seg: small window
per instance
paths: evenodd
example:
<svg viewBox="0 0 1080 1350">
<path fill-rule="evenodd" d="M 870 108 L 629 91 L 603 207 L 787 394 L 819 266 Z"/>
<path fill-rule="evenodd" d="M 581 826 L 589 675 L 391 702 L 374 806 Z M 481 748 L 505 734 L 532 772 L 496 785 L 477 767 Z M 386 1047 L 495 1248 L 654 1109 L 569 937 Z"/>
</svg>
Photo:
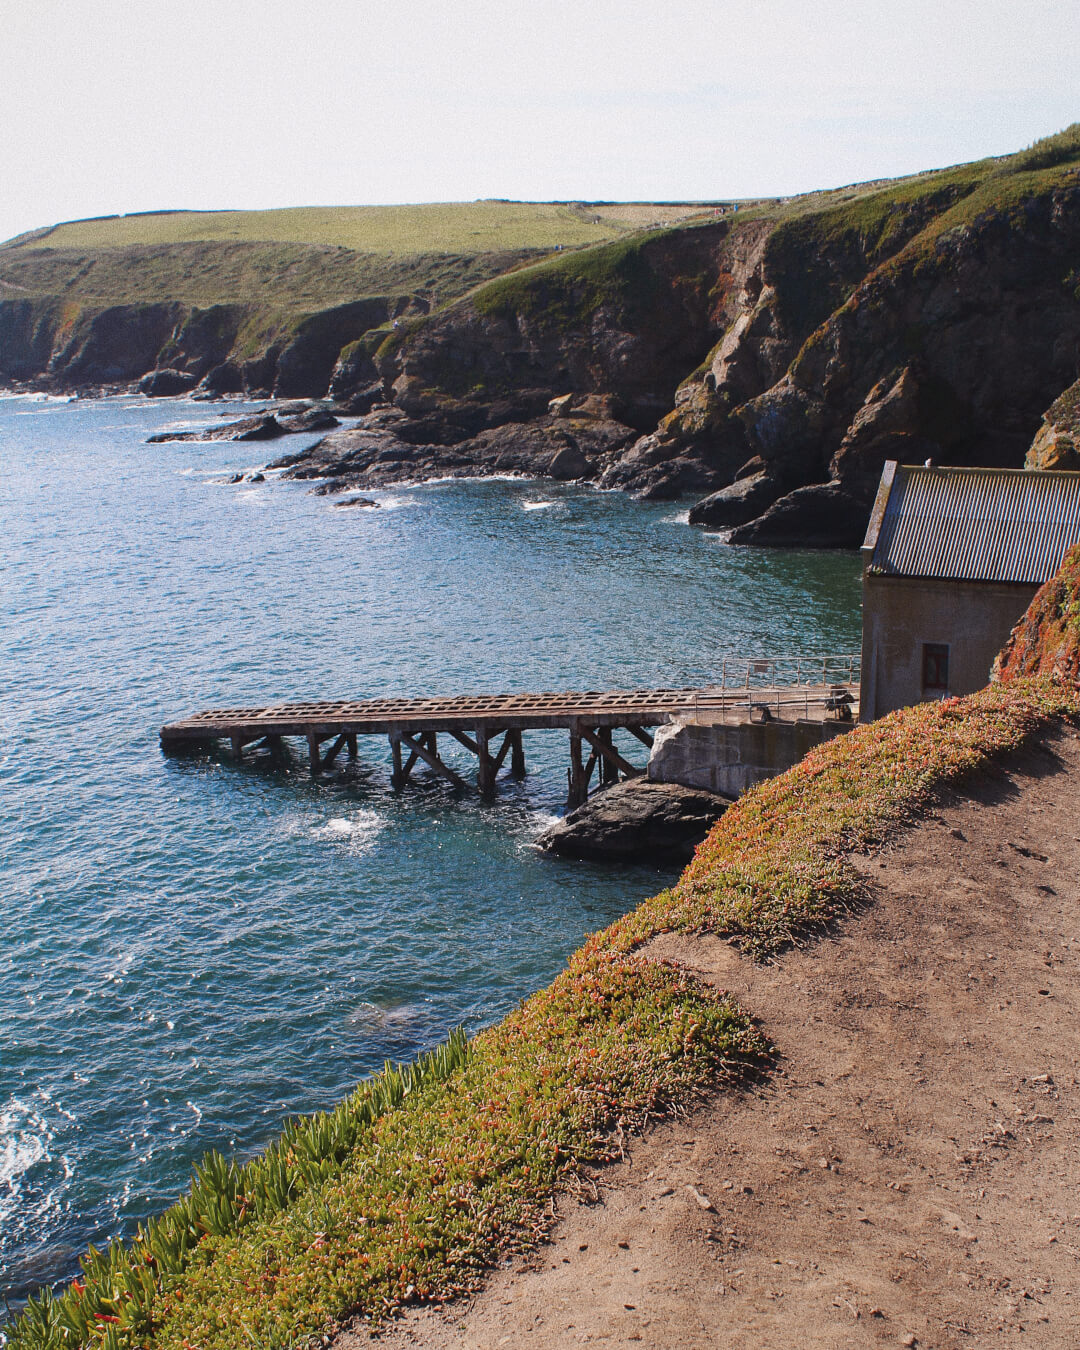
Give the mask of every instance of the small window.
<svg viewBox="0 0 1080 1350">
<path fill-rule="evenodd" d="M 926 643 L 923 647 L 923 689 L 926 694 L 947 694 L 949 686 L 949 648 L 948 644 Z"/>
</svg>

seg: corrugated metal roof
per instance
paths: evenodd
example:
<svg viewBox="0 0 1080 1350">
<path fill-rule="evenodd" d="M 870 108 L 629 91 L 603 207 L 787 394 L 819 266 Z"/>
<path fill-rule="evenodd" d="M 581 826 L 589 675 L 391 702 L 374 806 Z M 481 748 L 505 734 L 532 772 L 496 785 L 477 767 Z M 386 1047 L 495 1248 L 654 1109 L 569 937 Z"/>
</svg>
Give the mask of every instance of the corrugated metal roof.
<svg viewBox="0 0 1080 1350">
<path fill-rule="evenodd" d="M 1057 571 L 1066 550 L 1080 541 L 1080 472 L 972 468 L 888 466 L 882 480 L 882 492 L 889 493 L 881 511 L 880 494 L 864 547 L 874 549 L 868 570 L 879 574 L 929 578 L 1041 584 Z"/>
</svg>

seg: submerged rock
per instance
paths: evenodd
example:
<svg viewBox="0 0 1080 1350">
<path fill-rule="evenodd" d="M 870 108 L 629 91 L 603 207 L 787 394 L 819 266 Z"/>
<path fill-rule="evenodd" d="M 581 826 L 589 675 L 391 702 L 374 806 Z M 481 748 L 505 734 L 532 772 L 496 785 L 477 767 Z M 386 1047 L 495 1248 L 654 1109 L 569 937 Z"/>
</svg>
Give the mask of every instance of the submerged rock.
<svg viewBox="0 0 1080 1350">
<path fill-rule="evenodd" d="M 537 846 L 563 856 L 587 859 L 630 860 L 686 860 L 733 800 L 715 793 L 676 784 L 652 782 L 641 777 L 604 788 L 538 837 Z"/>
</svg>

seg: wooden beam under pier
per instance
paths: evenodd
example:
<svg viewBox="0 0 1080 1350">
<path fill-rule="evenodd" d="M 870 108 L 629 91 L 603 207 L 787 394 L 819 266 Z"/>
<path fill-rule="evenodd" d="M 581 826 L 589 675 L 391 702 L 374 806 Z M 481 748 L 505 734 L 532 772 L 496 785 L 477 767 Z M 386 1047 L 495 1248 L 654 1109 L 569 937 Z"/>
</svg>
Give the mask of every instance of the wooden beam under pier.
<svg viewBox="0 0 1080 1350">
<path fill-rule="evenodd" d="M 428 738 L 421 736 L 415 739 L 403 732 L 400 735 L 400 740 L 412 753 L 409 766 L 410 770 L 415 757 L 419 757 L 436 772 L 458 787 L 463 788 L 467 787 L 465 781 L 439 758 L 437 754 L 422 742 Z"/>
<path fill-rule="evenodd" d="M 582 727 L 581 735 L 584 739 L 604 761 L 606 767 L 615 771 L 615 778 L 620 771 L 629 778 L 640 776 L 643 772 L 624 758 L 612 745 L 612 733 L 610 728 L 600 729 L 594 733 Z M 602 781 L 607 782 L 614 781 L 610 776 L 604 776 Z"/>
</svg>

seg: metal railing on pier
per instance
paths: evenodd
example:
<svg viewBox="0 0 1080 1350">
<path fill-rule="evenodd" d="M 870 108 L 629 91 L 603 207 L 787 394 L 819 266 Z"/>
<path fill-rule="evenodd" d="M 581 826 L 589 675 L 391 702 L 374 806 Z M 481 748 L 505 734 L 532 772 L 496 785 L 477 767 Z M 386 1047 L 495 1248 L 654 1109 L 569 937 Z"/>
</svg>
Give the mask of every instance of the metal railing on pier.
<svg viewBox="0 0 1080 1350">
<path fill-rule="evenodd" d="M 721 661 L 720 681 L 697 690 L 693 706 L 697 716 L 742 710 L 762 720 L 802 717 L 807 719 L 831 713 L 843 720 L 851 718 L 861 676 L 861 654 L 818 656 L 726 657 Z"/>
</svg>

